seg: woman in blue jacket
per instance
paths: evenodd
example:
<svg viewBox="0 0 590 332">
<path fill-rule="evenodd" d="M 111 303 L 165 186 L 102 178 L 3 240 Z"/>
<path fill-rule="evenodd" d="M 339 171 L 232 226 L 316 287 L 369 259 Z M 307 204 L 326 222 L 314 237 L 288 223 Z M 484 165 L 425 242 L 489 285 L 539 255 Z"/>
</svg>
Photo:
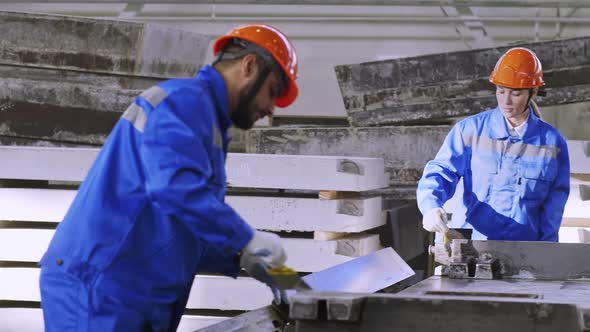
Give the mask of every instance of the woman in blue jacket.
<svg viewBox="0 0 590 332">
<path fill-rule="evenodd" d="M 558 241 L 558 232 L 569 191 L 570 166 L 566 141 L 556 129 L 539 118 L 533 99 L 544 84 L 541 63 L 533 52 L 525 48 L 514 48 L 507 51 L 498 61 L 489 79 L 496 87 L 497 108 L 467 118 L 456 124 L 447 136 L 435 159 L 427 163 L 417 189 L 417 198 L 419 207 L 424 216 L 422 225 L 427 231 L 444 233 L 448 230 L 446 214 L 441 206 L 454 195 L 459 180 L 463 179 L 464 191 L 462 202 L 466 208 L 465 227 L 474 228 L 472 239 L 539 241 Z"/>
</svg>

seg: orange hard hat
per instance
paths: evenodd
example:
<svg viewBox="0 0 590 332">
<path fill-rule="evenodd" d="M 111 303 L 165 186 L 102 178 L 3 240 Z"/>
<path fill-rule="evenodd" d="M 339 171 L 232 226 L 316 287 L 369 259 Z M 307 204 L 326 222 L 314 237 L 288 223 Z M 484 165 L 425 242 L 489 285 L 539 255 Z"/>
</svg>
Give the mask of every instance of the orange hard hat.
<svg viewBox="0 0 590 332">
<path fill-rule="evenodd" d="M 284 33 L 271 26 L 262 24 L 250 24 L 235 28 L 226 34 L 218 38 L 213 45 L 213 54 L 216 55 L 233 39 L 240 39 L 257 45 L 267 51 L 280 66 L 286 76 L 288 84 L 280 97 L 276 99 L 275 104 L 278 107 L 286 107 L 293 103 L 298 95 L 298 88 L 296 82 L 298 67 L 298 61 L 294 46 Z"/>
<path fill-rule="evenodd" d="M 534 52 L 526 48 L 519 47 L 510 49 L 499 59 L 494 69 L 490 75 L 489 81 L 497 85 L 515 89 L 521 89 L 539 87 L 544 85 L 542 66 L 540 61 Z"/>
</svg>

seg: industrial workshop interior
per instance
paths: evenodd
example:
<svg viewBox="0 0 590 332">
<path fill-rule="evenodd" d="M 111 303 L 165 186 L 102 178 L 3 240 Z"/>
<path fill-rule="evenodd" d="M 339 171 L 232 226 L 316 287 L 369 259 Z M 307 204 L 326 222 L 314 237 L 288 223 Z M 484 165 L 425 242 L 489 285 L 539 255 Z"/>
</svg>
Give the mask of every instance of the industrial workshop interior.
<svg viewBox="0 0 590 332">
<path fill-rule="evenodd" d="M 36 2 L 0 1 L 0 332 L 266 331 L 279 332 L 361 331 L 490 332 L 590 331 L 590 1 L 508 0 L 259 0 L 169 0 L 89 1 L 47 0 Z"/>
</svg>

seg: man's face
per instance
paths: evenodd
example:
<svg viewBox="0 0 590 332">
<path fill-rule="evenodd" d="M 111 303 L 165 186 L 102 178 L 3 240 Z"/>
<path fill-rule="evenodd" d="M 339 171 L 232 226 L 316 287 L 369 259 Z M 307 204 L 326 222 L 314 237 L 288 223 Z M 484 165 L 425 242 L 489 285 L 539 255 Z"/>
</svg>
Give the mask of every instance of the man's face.
<svg viewBox="0 0 590 332">
<path fill-rule="evenodd" d="M 279 89 L 278 81 L 275 75 L 271 71 L 268 75 L 257 94 L 248 104 L 244 105 L 241 101 L 237 104 L 243 106 L 236 108 L 231 114 L 231 118 L 236 127 L 246 130 L 251 129 L 256 121 L 265 117 L 266 116 L 272 116 L 275 105 L 275 101 L 278 97 Z M 250 92 L 257 78 L 257 75 L 244 86 L 240 93 L 240 101 L 245 100 Z"/>
<path fill-rule="evenodd" d="M 507 119 L 516 118 L 524 114 L 529 100 L 529 89 L 513 89 L 500 86 L 496 86 L 496 96 L 498 104 L 502 113 Z"/>
</svg>

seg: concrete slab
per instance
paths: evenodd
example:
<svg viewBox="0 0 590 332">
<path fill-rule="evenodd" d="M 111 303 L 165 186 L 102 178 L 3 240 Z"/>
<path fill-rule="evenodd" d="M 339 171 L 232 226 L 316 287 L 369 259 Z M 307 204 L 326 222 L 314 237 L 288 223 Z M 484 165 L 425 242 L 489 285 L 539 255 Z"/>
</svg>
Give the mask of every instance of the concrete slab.
<svg viewBox="0 0 590 332">
<path fill-rule="evenodd" d="M 86 175 L 95 158 L 98 153 L 99 149 L 95 148 L 65 148 L 43 147 L 0 146 L 0 159 L 3 161 L 0 164 L 0 179 L 18 179 L 81 182 Z"/>
<path fill-rule="evenodd" d="M 76 194 L 76 190 L 41 189 L 31 188 L 0 188 L 0 202 L 2 202 L 2 209 L 0 209 L 0 220 L 15 221 L 48 222 L 61 222 Z"/>
<path fill-rule="evenodd" d="M 321 190 L 363 191 L 386 187 L 388 182 L 384 170 L 384 161 L 379 158 L 371 158 L 336 156 L 316 156 L 245 154 L 229 153 L 226 160 L 227 178 L 229 185 L 238 187 Z M 64 181 L 82 181 L 100 149 L 94 148 L 75 148 L 0 146 L 0 155 L 3 161 L 0 165 L 0 179 L 22 179 Z"/>
<path fill-rule="evenodd" d="M 388 187 L 388 180 L 385 173 L 384 160 L 380 158 L 365 158 L 361 156 L 346 156 L 319 154 L 314 156 L 297 154 L 293 155 L 284 154 L 276 155 L 248 153 L 244 154 L 232 153 L 227 156 L 226 165 L 228 186 L 235 187 L 317 190 L 364 191 Z"/>
<path fill-rule="evenodd" d="M 114 74 L 127 74 L 157 77 L 192 76 L 204 62 L 211 37 L 205 35 L 153 24 L 78 17 L 27 13 L 0 12 L 0 33 L 4 36 L 0 45 L 0 63 L 21 66 L 56 68 Z"/>
<path fill-rule="evenodd" d="M 46 68 L 38 68 L 4 65 L 0 65 L 0 135 L 33 139 L 37 141 L 60 141 L 81 144 L 102 144 L 122 113 L 142 91 L 158 83 L 161 79 L 127 75 L 111 75 Z"/>
<path fill-rule="evenodd" d="M 381 206 L 381 197 L 345 200 L 324 200 L 309 198 L 270 197 L 242 196 L 226 196 L 226 202 L 231 206 L 246 220 L 255 228 L 279 231 L 301 231 L 305 232 L 322 231 L 344 232 L 351 233 L 365 231 L 385 224 Z M 5 208 L 0 209 L 0 220 L 47 222 L 61 222 L 76 194 L 76 190 L 24 188 L 0 188 L 0 200 Z"/>
<path fill-rule="evenodd" d="M 246 220 L 255 228 L 279 231 L 301 231 L 305 232 L 322 231 L 344 232 L 351 233 L 363 231 L 384 225 L 385 220 L 381 210 L 381 197 L 345 200 L 324 200 L 309 198 L 239 196 L 226 196 L 226 202 L 231 206 Z M 24 188 L 0 188 L 0 200 L 5 208 L 0 209 L 0 220 L 45 222 L 61 222 L 76 194 L 76 190 Z"/>
<path fill-rule="evenodd" d="M 43 310 L 39 308 L 30 308 L 16 307 L 20 304 L 14 303 L 15 307 L 4 307 L 0 308 L 0 320 L 2 323 L 2 331 L 33 332 L 44 331 Z M 211 316 L 183 315 L 177 330 L 177 332 L 192 332 L 220 322 L 231 317 L 215 316 Z"/>
<path fill-rule="evenodd" d="M 283 243 L 288 257 L 285 265 L 290 267 L 300 272 L 317 272 L 339 264 L 347 262 L 355 258 L 378 251 L 382 248 L 377 234 L 355 234 L 336 240 L 324 241 L 320 240 L 289 238 L 284 238 Z"/>
<path fill-rule="evenodd" d="M 532 49 L 539 57 L 543 65 L 547 86 L 548 96 L 538 100 L 541 106 L 580 102 L 590 99 L 590 80 L 587 74 L 581 73 L 590 71 L 587 55 L 587 48 L 590 44 L 589 37 L 513 45 L 503 47 L 436 54 L 356 64 L 336 66 L 335 70 L 346 110 L 352 126 L 378 126 L 473 114 L 495 105 L 492 86 L 487 79 L 497 60 L 505 50 L 512 47 L 523 46 Z"/>
<path fill-rule="evenodd" d="M 247 277 L 240 277 L 236 280 L 231 278 L 219 276 L 196 276 L 187 305 L 188 309 L 249 310 L 255 309 L 270 304 L 272 300 L 272 293 L 266 285 L 254 279 Z M 39 283 L 38 285 L 40 269 L 36 268 L 0 268 L 0 283 L 6 287 L 0 288 L 0 300 L 13 301 L 31 301 L 40 302 Z"/>
<path fill-rule="evenodd" d="M 360 232 L 383 225 L 385 221 L 382 215 L 382 206 L 381 197 L 357 199 L 333 200 L 322 200 L 314 198 L 264 197 L 248 196 L 226 196 L 226 202 L 231 206 L 246 220 L 254 227 L 258 229 L 312 232 L 317 231 L 344 232 Z"/>
<path fill-rule="evenodd" d="M 590 141 L 572 140 L 568 140 L 567 142 L 570 159 L 570 169 L 571 173 L 578 174 L 590 174 Z"/>
<path fill-rule="evenodd" d="M 425 164 L 435 156 L 451 126 L 391 126 L 389 127 L 338 128 L 282 128 L 254 129 L 247 133 L 246 144 L 246 152 L 252 153 L 301 155 L 328 155 L 374 157 L 385 159 L 385 168 L 390 176 L 390 185 L 415 185 L 421 176 Z"/>
<path fill-rule="evenodd" d="M 379 236 L 375 234 L 353 234 L 343 238 L 328 241 L 297 238 L 282 238 L 288 259 L 286 265 L 300 272 L 315 272 L 379 250 L 382 248 L 379 240 Z M 38 262 L 48 247 L 54 233 L 54 229 L 10 228 L 0 228 L 0 261 L 23 262 L 29 262 L 34 263 Z"/>
<path fill-rule="evenodd" d="M 578 227 L 561 227 L 559 230 L 559 243 L 586 243 L 590 242 L 590 228 Z"/>
<path fill-rule="evenodd" d="M 590 185 L 586 184 L 572 184 L 570 188 L 570 194 L 566 203 L 564 214 L 564 218 L 590 218 Z"/>
</svg>

